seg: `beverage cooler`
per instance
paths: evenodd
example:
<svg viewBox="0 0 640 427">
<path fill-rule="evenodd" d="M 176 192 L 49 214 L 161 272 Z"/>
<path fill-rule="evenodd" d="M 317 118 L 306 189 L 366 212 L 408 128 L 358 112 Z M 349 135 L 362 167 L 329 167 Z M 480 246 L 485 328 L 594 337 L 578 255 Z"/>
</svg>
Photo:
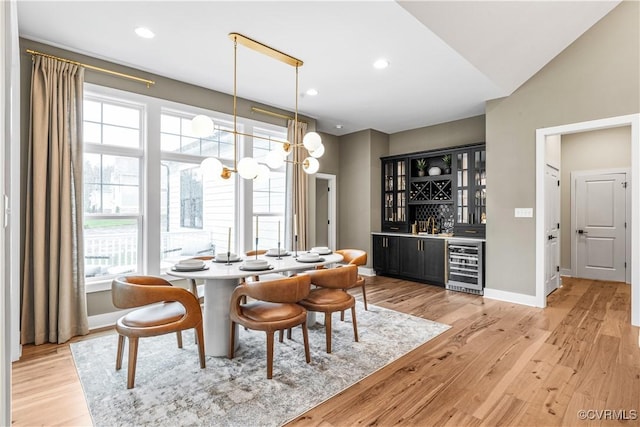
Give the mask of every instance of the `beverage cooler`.
<svg viewBox="0 0 640 427">
<path fill-rule="evenodd" d="M 484 281 L 484 260 L 483 255 L 484 241 L 479 240 L 475 241 L 470 239 L 452 239 L 448 241 L 448 278 L 446 284 L 446 289 L 480 295 L 483 295 Z"/>
</svg>

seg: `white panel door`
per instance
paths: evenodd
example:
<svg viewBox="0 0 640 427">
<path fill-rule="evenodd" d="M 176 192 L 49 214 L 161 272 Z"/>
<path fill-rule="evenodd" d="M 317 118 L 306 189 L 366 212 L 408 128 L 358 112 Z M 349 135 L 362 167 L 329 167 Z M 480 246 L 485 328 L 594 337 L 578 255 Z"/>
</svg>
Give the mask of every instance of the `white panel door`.
<svg viewBox="0 0 640 427">
<path fill-rule="evenodd" d="M 614 173 L 610 174 L 576 176 L 576 193 L 575 204 L 576 208 L 577 270 L 578 277 L 612 281 L 625 281 L 626 239 L 625 220 L 626 216 L 625 195 L 626 173 Z"/>
<path fill-rule="evenodd" d="M 545 294 L 548 295 L 559 287 L 559 255 L 560 257 L 559 246 L 560 206 L 560 190 L 558 176 L 558 170 L 547 164 L 545 172 L 545 272 Z"/>
</svg>

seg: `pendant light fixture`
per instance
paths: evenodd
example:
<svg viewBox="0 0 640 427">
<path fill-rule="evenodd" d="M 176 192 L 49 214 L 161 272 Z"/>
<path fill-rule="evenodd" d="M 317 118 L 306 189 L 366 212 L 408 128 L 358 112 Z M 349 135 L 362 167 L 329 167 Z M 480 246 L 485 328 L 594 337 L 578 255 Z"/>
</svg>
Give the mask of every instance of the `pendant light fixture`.
<svg viewBox="0 0 640 427">
<path fill-rule="evenodd" d="M 238 173 L 242 178 L 261 181 L 268 179 L 270 169 L 279 169 L 287 162 L 301 165 L 304 172 L 308 174 L 315 174 L 319 169 L 319 163 L 317 159 L 324 154 L 324 148 L 320 135 L 315 132 L 309 132 L 303 138 L 302 142 L 298 141 L 298 68 L 303 65 L 303 61 L 247 37 L 238 33 L 230 33 L 229 37 L 234 43 L 233 124 L 234 145 L 233 150 L 234 154 L 233 167 L 225 166 L 218 158 L 206 158 L 200 166 L 216 177 L 229 180 L 233 173 Z M 237 53 L 238 43 L 290 65 L 295 67 L 295 95 L 294 132 L 293 141 L 280 140 L 242 133 L 237 131 Z M 266 164 L 261 164 L 251 157 L 244 157 L 238 161 L 238 139 L 240 135 L 254 138 L 263 139 L 278 143 L 277 147 L 268 153 L 265 159 Z M 214 134 L 214 124 L 210 117 L 203 115 L 197 115 L 191 120 L 192 131 L 195 136 L 206 137 Z M 286 160 L 293 150 L 301 147 L 305 148 L 309 154 L 303 161 Z"/>
</svg>

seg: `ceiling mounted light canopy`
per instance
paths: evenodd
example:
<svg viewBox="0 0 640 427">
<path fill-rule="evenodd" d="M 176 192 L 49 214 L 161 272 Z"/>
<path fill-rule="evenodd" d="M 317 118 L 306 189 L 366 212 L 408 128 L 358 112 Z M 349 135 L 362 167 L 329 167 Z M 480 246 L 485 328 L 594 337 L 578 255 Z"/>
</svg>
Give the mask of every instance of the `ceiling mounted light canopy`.
<svg viewBox="0 0 640 427">
<path fill-rule="evenodd" d="M 238 173 L 242 178 L 260 181 L 268 179 L 269 175 L 269 168 L 274 169 L 280 168 L 287 162 L 301 165 L 304 172 L 311 174 L 316 173 L 319 169 L 319 163 L 317 159 L 325 152 L 320 135 L 315 132 L 310 132 L 305 135 L 302 142 L 298 141 L 298 68 L 303 65 L 303 61 L 247 37 L 238 33 L 230 33 L 229 37 L 234 43 L 234 76 L 233 99 L 233 115 L 234 127 L 232 132 L 234 136 L 234 159 L 232 168 L 225 166 L 217 159 L 206 158 L 201 164 L 201 168 L 205 170 L 204 174 L 213 174 L 224 179 L 230 178 L 232 173 Z M 294 141 L 284 141 L 252 135 L 243 134 L 237 130 L 237 47 L 238 43 L 290 65 L 295 67 L 295 92 Z M 241 135 L 253 138 L 263 139 L 278 143 L 276 148 L 267 154 L 265 161 L 267 165 L 261 164 L 251 157 L 245 157 L 238 161 L 238 137 Z M 211 136 L 214 132 L 214 123 L 208 116 L 198 115 L 191 120 L 192 131 L 195 136 L 202 137 Z M 294 160 L 287 160 L 287 156 L 296 148 L 304 147 L 310 155 L 300 162 L 296 161 L 298 156 L 294 156 Z"/>
</svg>

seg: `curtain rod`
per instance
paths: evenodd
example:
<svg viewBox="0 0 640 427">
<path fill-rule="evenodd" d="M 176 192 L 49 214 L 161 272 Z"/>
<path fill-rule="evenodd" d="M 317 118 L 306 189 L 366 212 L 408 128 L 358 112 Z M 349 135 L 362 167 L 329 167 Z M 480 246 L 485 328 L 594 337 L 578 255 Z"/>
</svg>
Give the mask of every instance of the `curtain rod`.
<svg viewBox="0 0 640 427">
<path fill-rule="evenodd" d="M 155 85 L 155 81 L 141 78 L 127 74 L 114 71 L 90 65 L 60 57 L 47 54 L 29 49 L 25 51 L 30 54 L 58 60 L 64 62 L 84 67 L 85 68 L 104 73 L 140 82 L 146 84 L 148 89 L 151 85 Z"/>
<path fill-rule="evenodd" d="M 259 113 L 276 117 L 289 120 L 294 120 L 294 117 L 292 116 L 287 115 L 270 111 L 268 110 L 257 107 L 251 107 L 251 111 L 255 113 Z M 303 120 L 298 120 L 299 122 L 304 123 L 309 123 Z"/>
</svg>

